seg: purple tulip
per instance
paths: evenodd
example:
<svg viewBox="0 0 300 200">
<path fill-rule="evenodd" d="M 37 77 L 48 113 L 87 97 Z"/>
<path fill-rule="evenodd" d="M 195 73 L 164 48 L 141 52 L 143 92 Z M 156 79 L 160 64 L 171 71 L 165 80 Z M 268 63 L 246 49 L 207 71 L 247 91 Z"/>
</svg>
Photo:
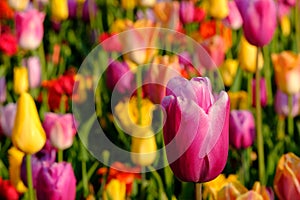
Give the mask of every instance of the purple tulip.
<svg viewBox="0 0 300 200">
<path fill-rule="evenodd" d="M 41 65 L 39 57 L 35 56 L 22 60 L 22 65 L 27 67 L 29 76 L 29 80 L 30 88 L 36 88 L 40 86 L 41 84 Z"/>
<path fill-rule="evenodd" d="M 97 17 L 96 16 L 96 14 L 98 10 L 97 5 L 95 1 L 96 0 L 86 0 L 84 3 L 82 13 L 82 17 L 84 21 L 90 21 L 91 16 L 93 18 Z"/>
<path fill-rule="evenodd" d="M 137 19 L 138 20 L 142 19 L 146 19 L 152 21 L 154 24 L 156 21 L 156 19 L 153 9 L 148 8 L 143 12 L 142 10 L 138 10 L 136 15 Z"/>
<path fill-rule="evenodd" d="M 261 47 L 269 43 L 273 37 L 276 27 L 276 8 L 274 0 L 235 0 L 235 1 L 243 19 L 243 26 L 244 34 L 248 42 L 256 46 Z"/>
<path fill-rule="evenodd" d="M 234 147 L 238 149 L 242 148 L 246 148 L 252 145 L 255 139 L 255 125 L 254 118 L 251 112 L 246 110 L 233 110 L 230 112 L 229 127 L 229 136 L 230 144 L 234 146 Z"/>
<path fill-rule="evenodd" d="M 116 90 L 120 93 L 125 93 L 130 91 L 131 88 L 132 90 L 133 84 L 134 76 L 126 62 L 122 62 L 110 60 L 109 63 L 110 63 L 107 69 L 107 74 L 106 81 L 107 87 L 111 90 L 117 89 Z"/>
<path fill-rule="evenodd" d="M 286 116 L 286 118 L 289 114 L 288 97 L 288 95 L 283 92 L 279 90 L 276 91 L 275 100 L 275 109 L 276 113 L 282 116 Z M 300 93 L 297 93 L 292 96 L 292 113 L 291 113 L 293 117 L 297 116 L 299 114 L 300 104 L 299 106 L 300 97 Z"/>
<path fill-rule="evenodd" d="M 76 180 L 71 164 L 66 162 L 61 162 L 59 163 L 53 163 L 49 166 L 43 165 L 39 172 L 37 179 L 37 188 L 36 186 L 37 198 L 39 200 L 74 200 L 76 196 Z"/>
<path fill-rule="evenodd" d="M 77 14 L 77 0 L 68 0 L 68 8 L 69 18 L 72 19 L 76 18 Z"/>
<path fill-rule="evenodd" d="M 0 107 L 0 127 L 1 127 L 3 132 L 7 137 L 11 137 L 12 131 L 14 124 L 16 112 L 17 105 L 14 103 L 10 103 L 3 107 Z"/>
<path fill-rule="evenodd" d="M 6 90 L 6 81 L 5 77 L 0 77 L 0 104 L 5 102 L 6 100 L 6 95 L 7 97 Z"/>
<path fill-rule="evenodd" d="M 167 157 L 171 168 L 175 175 L 183 181 L 196 182 L 204 182 L 212 180 L 220 174 L 224 168 L 227 160 L 229 141 L 229 111 L 230 109 L 229 98 L 226 92 L 221 91 L 219 95 L 214 96 L 212 90 L 210 79 L 201 77 L 193 78 L 189 81 L 181 77 L 175 77 L 168 82 L 166 96 L 162 101 L 162 105 L 166 113 L 166 118 L 163 130 L 166 147 Z"/>
<path fill-rule="evenodd" d="M 235 2 L 236 1 L 229 1 L 228 3 L 229 11 L 229 15 L 223 20 L 224 24 L 230 27 L 235 30 L 240 28 L 242 26 L 243 22 L 242 16 L 241 15 L 239 11 Z"/>
<path fill-rule="evenodd" d="M 180 19 L 183 24 L 190 23 L 194 21 L 194 13 L 195 9 L 194 6 L 194 2 L 192 1 L 182 1 L 180 2 L 179 13 Z"/>
<path fill-rule="evenodd" d="M 261 78 L 260 83 L 260 102 L 262 107 L 265 107 L 267 104 L 267 97 L 266 80 L 263 78 Z M 255 107 L 256 107 L 256 91 L 255 93 L 256 87 L 256 80 L 254 80 L 256 79 L 252 80 L 252 89 L 253 93 L 252 98 L 252 106 Z"/>
<path fill-rule="evenodd" d="M 48 145 L 45 145 L 45 147 L 39 152 L 31 156 L 31 165 L 32 171 L 33 187 L 36 188 L 37 186 L 37 177 L 40 171 L 43 166 L 49 166 L 53 163 L 55 162 L 56 156 L 56 151 L 54 148 L 50 148 L 46 147 L 47 146 L 49 146 L 49 140 L 47 140 Z M 24 156 L 21 167 L 21 178 L 25 185 L 27 186 L 26 160 Z"/>
<path fill-rule="evenodd" d="M 43 124 L 47 137 L 51 142 L 52 145 L 57 148 L 63 150 L 69 148 L 73 143 L 74 137 L 76 133 L 77 124 L 73 115 L 71 114 L 62 114 L 50 113 L 46 113 L 45 116 Z"/>
</svg>

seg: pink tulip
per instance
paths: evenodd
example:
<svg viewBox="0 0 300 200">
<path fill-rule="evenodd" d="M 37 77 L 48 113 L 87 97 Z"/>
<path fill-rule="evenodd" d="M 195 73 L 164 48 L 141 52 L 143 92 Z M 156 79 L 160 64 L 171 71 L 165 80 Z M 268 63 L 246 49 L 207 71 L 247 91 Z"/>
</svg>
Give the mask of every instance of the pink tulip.
<svg viewBox="0 0 300 200">
<path fill-rule="evenodd" d="M 52 113 L 46 113 L 45 116 L 44 123 L 43 121 L 43 126 L 47 135 L 47 138 L 49 138 L 53 146 L 59 149 L 63 150 L 68 148 L 73 144 L 73 140 L 76 133 L 77 124 L 72 114 L 61 114 L 63 115 Z"/>
<path fill-rule="evenodd" d="M 7 95 L 6 88 L 7 90 L 6 85 L 6 78 L 4 77 L 0 77 L 0 104 L 4 103 L 6 101 Z"/>
<path fill-rule="evenodd" d="M 179 14 L 181 22 L 184 24 L 193 22 L 194 18 L 194 10 L 195 12 L 194 6 L 194 2 L 190 1 L 181 1 L 180 3 Z"/>
<path fill-rule="evenodd" d="M 183 181 L 196 182 L 204 182 L 212 180 L 220 174 L 224 168 L 227 160 L 229 141 L 229 113 L 230 107 L 229 98 L 226 92 L 222 91 L 217 95 L 213 95 L 210 79 L 201 77 L 194 78 L 189 81 L 181 77 L 175 77 L 168 82 L 166 96 L 162 101 L 162 105 L 166 113 L 166 119 L 163 130 L 167 156 L 171 168 L 175 175 Z"/>
<path fill-rule="evenodd" d="M 229 127 L 229 132 L 230 144 L 234 146 L 234 147 L 238 149 L 242 148 L 246 148 L 252 145 L 255 139 L 255 125 L 254 118 L 251 112 L 246 110 L 233 110 L 230 112 Z"/>
<path fill-rule="evenodd" d="M 243 19 L 243 26 L 244 34 L 248 42 L 255 46 L 262 47 L 270 42 L 274 34 L 276 27 L 276 8 L 274 0 L 235 0 L 235 1 Z"/>
<path fill-rule="evenodd" d="M 29 76 L 29 80 L 30 88 L 36 88 L 40 86 L 41 84 L 41 64 L 39 58 L 40 57 L 34 56 L 22 60 L 22 65 L 27 67 Z"/>
<path fill-rule="evenodd" d="M 29 50 L 33 50 L 37 48 L 40 44 L 43 38 L 44 32 L 43 23 L 45 16 L 45 14 L 38 11 L 34 9 L 31 9 L 24 12 L 20 12 L 16 13 L 15 21 L 16 25 L 16 30 L 18 43 L 21 48 Z"/>
<path fill-rule="evenodd" d="M 239 11 L 235 2 L 236 1 L 229 1 L 228 3 L 229 11 L 229 15 L 223 20 L 224 24 L 230 27 L 235 30 L 240 28 L 242 26 L 243 22 L 242 16 L 241 15 Z"/>
</svg>

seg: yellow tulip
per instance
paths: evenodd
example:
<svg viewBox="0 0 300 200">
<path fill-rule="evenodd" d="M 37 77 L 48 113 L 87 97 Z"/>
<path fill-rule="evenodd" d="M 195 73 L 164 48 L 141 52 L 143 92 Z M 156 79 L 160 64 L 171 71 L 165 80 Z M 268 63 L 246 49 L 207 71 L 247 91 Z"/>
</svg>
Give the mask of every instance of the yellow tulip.
<svg viewBox="0 0 300 200">
<path fill-rule="evenodd" d="M 69 14 L 68 11 L 68 4 L 67 0 L 51 0 L 51 16 L 53 20 L 60 21 L 65 20 L 67 19 Z"/>
<path fill-rule="evenodd" d="M 25 10 L 28 6 L 29 0 L 8 0 L 9 6 L 15 10 L 17 11 L 21 11 Z"/>
<path fill-rule="evenodd" d="M 226 17 L 229 13 L 228 2 L 227 0 L 209 0 L 209 12 L 211 16 L 218 19 L 222 19 Z"/>
<path fill-rule="evenodd" d="M 126 10 L 133 10 L 135 7 L 137 3 L 137 0 L 121 0 L 121 6 Z"/>
<path fill-rule="evenodd" d="M 239 62 L 242 69 L 248 72 L 254 73 L 256 70 L 256 57 L 258 48 L 256 46 L 252 45 L 246 40 L 244 36 L 241 39 L 240 48 L 238 58 L 239 56 Z M 261 51 L 259 54 L 258 67 L 261 69 L 263 66 L 263 57 Z"/>
<path fill-rule="evenodd" d="M 17 94 L 22 94 L 20 93 L 24 92 L 28 91 L 29 86 L 28 73 L 28 72 L 26 67 L 14 67 L 14 75 L 13 79 L 14 87 L 14 92 Z"/>
<path fill-rule="evenodd" d="M 125 30 L 128 26 L 132 26 L 133 24 L 133 22 L 131 20 L 127 19 L 116 19 L 112 24 L 110 27 L 110 32 L 113 33 L 119 33 L 125 31 Z"/>
<path fill-rule="evenodd" d="M 231 86 L 234 80 L 238 67 L 238 61 L 233 59 L 227 59 L 222 65 L 219 69 L 223 79 L 225 86 Z"/>
<path fill-rule="evenodd" d="M 147 166 L 152 164 L 155 160 L 157 147 L 154 132 L 153 134 L 152 130 L 148 130 L 147 132 L 141 133 L 134 133 L 134 135 L 140 135 L 140 137 L 132 137 L 131 152 L 131 159 L 134 164 L 141 166 Z"/>
<path fill-rule="evenodd" d="M 27 191 L 27 189 L 21 179 L 21 171 L 20 171 L 23 158 L 25 154 L 14 147 L 12 147 L 8 150 L 9 168 L 9 172 L 10 180 L 12 184 L 16 189 L 19 193 L 23 193 Z"/>
<path fill-rule="evenodd" d="M 27 154 L 34 154 L 42 149 L 46 141 L 46 135 L 41 123 L 36 107 L 35 103 L 32 97 L 27 93 L 22 93 L 19 98 L 17 104 L 17 108 L 15 120 L 15 124 L 13 128 L 12 135 L 12 141 L 14 146 L 23 152 Z"/>
<path fill-rule="evenodd" d="M 117 179 L 112 179 L 106 186 L 106 187 L 103 193 L 103 200 L 125 200 L 126 194 L 126 186 L 125 182 L 122 182 Z"/>
<path fill-rule="evenodd" d="M 284 36 L 288 36 L 290 35 L 291 27 L 291 23 L 289 18 L 290 17 L 286 15 L 284 16 L 280 19 L 280 25 L 282 32 L 282 33 Z"/>
<path fill-rule="evenodd" d="M 232 110 L 247 109 L 249 104 L 248 103 L 248 96 L 247 92 L 244 91 L 232 92 L 229 91 L 228 93 L 230 100 L 230 109 Z"/>
</svg>

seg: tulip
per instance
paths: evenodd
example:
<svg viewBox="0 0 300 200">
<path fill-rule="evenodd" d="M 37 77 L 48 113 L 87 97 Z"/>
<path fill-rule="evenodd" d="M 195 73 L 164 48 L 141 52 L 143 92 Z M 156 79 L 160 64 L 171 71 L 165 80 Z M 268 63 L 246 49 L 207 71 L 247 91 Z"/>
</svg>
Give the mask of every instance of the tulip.
<svg viewBox="0 0 300 200">
<path fill-rule="evenodd" d="M 224 24 L 230 27 L 235 30 L 240 28 L 242 26 L 243 22 L 243 20 L 235 2 L 236 1 L 229 1 L 228 3 L 229 11 L 229 15 L 223 20 Z"/>
<path fill-rule="evenodd" d="M 260 81 L 260 103 L 262 107 L 265 107 L 267 104 L 267 97 L 266 80 L 263 78 L 261 78 Z M 252 99 L 252 106 L 255 107 L 256 105 L 256 94 L 257 93 L 253 92 Z M 255 91 L 256 85 L 256 81 L 254 78 L 252 81 L 252 91 Z"/>
<path fill-rule="evenodd" d="M 247 92 L 243 91 L 235 92 L 230 92 L 229 90 L 228 94 L 230 99 L 230 107 L 233 111 L 234 109 L 236 110 L 247 109 L 248 107 L 248 96 Z"/>
<path fill-rule="evenodd" d="M 8 0 L 8 2 L 10 6 L 11 7 L 15 10 L 17 11 L 21 11 L 25 10 L 28 6 L 29 2 L 29 0 Z"/>
<path fill-rule="evenodd" d="M 147 132 L 138 133 L 136 132 L 132 134 L 141 136 L 139 137 L 132 136 L 131 153 L 131 160 L 132 160 L 134 164 L 141 166 L 147 166 L 152 164 L 155 160 L 157 147 L 154 132 L 153 134 L 152 130 L 148 130 Z"/>
<path fill-rule="evenodd" d="M 279 159 L 274 180 L 274 189 L 276 194 L 280 200 L 293 199 L 300 199 L 300 168 L 299 170 L 300 162 L 300 158 L 295 155 L 296 154 L 290 153 L 288 153 L 284 155 Z"/>
<path fill-rule="evenodd" d="M 39 57 L 35 56 L 24 59 L 23 58 L 22 65 L 27 67 L 29 79 L 29 84 L 30 88 L 36 88 L 40 86 L 41 82 L 41 65 Z"/>
<path fill-rule="evenodd" d="M 61 115 L 53 113 L 46 113 L 45 116 L 43 126 L 47 135 L 47 138 L 49 138 L 53 146 L 61 150 L 63 150 L 69 148 L 73 143 L 74 137 L 76 134 L 77 123 L 75 120 L 74 116 L 71 114 L 65 114 Z"/>
<path fill-rule="evenodd" d="M 138 10 L 136 16 L 137 20 L 147 19 L 153 22 L 154 24 L 156 21 L 155 15 L 153 9 L 149 8 L 148 7 L 145 11 L 142 10 Z"/>
<path fill-rule="evenodd" d="M 1 10 L 0 17 L 1 21 L 2 19 L 4 20 L 9 19 L 7 20 L 12 19 L 14 18 L 14 12 L 10 6 L 9 5 L 7 1 L 8 0 L 4 0 L 0 1 L 0 6 Z"/>
<path fill-rule="evenodd" d="M 238 66 L 238 61 L 233 59 L 226 59 L 222 66 L 219 69 L 221 73 L 223 80 L 225 86 L 231 86 L 235 78 L 237 72 Z"/>
<path fill-rule="evenodd" d="M 77 0 L 68 0 L 68 8 L 69 18 L 72 19 L 76 18 L 77 14 Z"/>
<path fill-rule="evenodd" d="M 67 19 L 69 14 L 68 11 L 68 1 L 66 0 L 52 0 L 51 3 L 51 16 L 54 21 L 62 21 Z"/>
<path fill-rule="evenodd" d="M 17 41 L 16 37 L 12 34 L 8 32 L 6 33 L 1 33 L 0 36 L 0 51 L 9 56 L 11 56 L 17 53 Z"/>
<path fill-rule="evenodd" d="M 275 81 L 277 85 L 278 88 L 283 92 L 287 94 L 295 94 L 299 92 L 300 92 L 300 54 L 296 54 L 290 51 L 284 51 L 278 54 L 272 54 L 271 56 L 275 74 Z"/>
<path fill-rule="evenodd" d="M 112 61 L 112 60 L 108 63 L 110 63 L 107 69 L 107 77 L 106 79 L 107 87 L 111 90 L 117 89 L 115 90 L 121 93 L 132 92 L 131 90 L 132 90 L 134 85 L 133 80 L 134 82 L 134 76 L 126 62 Z"/>
<path fill-rule="evenodd" d="M 40 121 L 36 106 L 34 101 L 30 94 L 26 93 L 22 93 L 19 98 L 17 104 L 17 110 L 15 120 L 15 122 L 12 133 L 12 142 L 14 146 L 23 152 L 27 154 L 33 154 L 41 150 L 44 145 L 46 141 L 46 135 Z"/>
<path fill-rule="evenodd" d="M 122 51 L 122 46 L 119 38 L 118 35 L 115 34 L 103 33 L 99 36 L 99 42 L 105 51 L 110 52 L 115 52 L 113 51 L 120 52 Z M 104 41 L 107 39 L 108 39 L 108 41 Z"/>
<path fill-rule="evenodd" d="M 135 7 L 137 3 L 137 0 L 121 0 L 121 4 L 122 8 L 124 8 L 126 10 L 133 10 Z"/>
<path fill-rule="evenodd" d="M 195 12 L 194 6 L 194 2 L 190 1 L 181 1 L 180 4 L 179 13 L 180 19 L 183 24 L 185 24 L 193 22 L 194 18 L 194 10 Z"/>
<path fill-rule="evenodd" d="M 71 164 L 66 162 L 62 162 L 58 163 L 53 163 L 49 166 L 42 166 L 37 178 L 37 188 L 36 186 L 37 198 L 39 200 L 74 200 L 76 196 L 76 180 Z"/>
<path fill-rule="evenodd" d="M 139 5 L 140 5 L 144 7 L 153 7 L 155 5 L 156 1 L 157 0 L 139 0 Z"/>
<path fill-rule="evenodd" d="M 238 200 L 250 200 L 248 199 L 255 200 L 263 200 L 263 197 L 258 193 L 254 191 L 249 191 L 245 193 L 240 195 L 235 199 Z"/>
<path fill-rule="evenodd" d="M 195 7 L 194 10 L 194 17 L 193 21 L 196 22 L 200 22 L 204 19 L 206 15 L 205 10 L 200 7 Z"/>
<path fill-rule="evenodd" d="M 180 76 L 181 68 L 179 64 L 179 58 L 176 56 L 170 56 L 164 55 L 166 56 L 156 56 L 150 66 L 146 79 L 149 84 L 145 87 L 151 101 L 159 104 L 165 95 L 166 89 L 165 87 L 170 79 L 177 76 Z"/>
<path fill-rule="evenodd" d="M 120 181 L 117 179 L 112 179 L 106 186 L 104 191 L 103 194 L 103 200 L 124 200 L 126 196 L 126 187 L 125 183 Z"/>
<path fill-rule="evenodd" d="M 159 2 L 158 2 L 154 5 L 153 10 L 157 19 L 158 22 L 160 22 L 163 28 L 167 28 L 178 31 L 180 30 L 180 26 L 179 9 L 180 6 L 178 1 L 161 1 Z"/>
<path fill-rule="evenodd" d="M 28 91 L 29 85 L 28 75 L 28 71 L 26 67 L 14 67 L 14 74 L 13 79 L 14 85 L 13 83 L 14 88 L 14 92 L 17 94 L 20 94 L 24 92 Z"/>
<path fill-rule="evenodd" d="M 93 20 L 96 16 L 96 14 L 98 10 L 97 5 L 95 1 L 96 0 L 86 0 L 84 3 L 82 13 L 82 17 L 84 21 L 90 21 L 90 18 L 93 18 Z"/>
<path fill-rule="evenodd" d="M 6 92 L 6 81 L 5 77 L 0 77 L 0 104 L 4 103 L 6 100 L 7 93 Z"/>
<path fill-rule="evenodd" d="M 274 34 L 277 25 L 276 22 L 276 8 L 274 0 L 247 0 L 249 1 L 241 0 L 235 0 L 235 1 L 243 19 L 243 26 L 244 34 L 246 38 L 249 43 L 256 46 L 261 47 L 268 44 L 271 40 Z"/>
<path fill-rule="evenodd" d="M 283 16 L 280 20 L 280 25 L 282 33 L 284 36 L 289 36 L 291 31 L 291 24 L 290 20 L 288 16 Z"/>
<path fill-rule="evenodd" d="M 166 121 L 163 130 L 166 147 L 167 156 L 171 169 L 178 178 L 184 181 L 197 182 L 203 182 L 211 180 L 218 176 L 224 168 L 227 160 L 229 139 L 228 133 L 229 131 L 229 98 L 226 92 L 221 91 L 217 98 L 213 96 L 212 88 L 209 79 L 200 77 L 194 78 L 189 81 L 181 77 L 175 77 L 168 82 L 167 87 L 167 91 L 162 103 L 166 113 Z M 187 168 L 187 162 L 189 167 Z"/>
<path fill-rule="evenodd" d="M 226 17 L 228 14 L 229 13 L 228 2 L 227 0 L 209 0 L 209 12 L 211 16 L 218 19 L 222 19 Z"/>
<path fill-rule="evenodd" d="M 244 37 L 241 38 L 239 54 L 238 56 L 240 65 L 242 69 L 248 72 L 254 73 L 256 70 L 256 57 L 258 49 L 254 46 L 249 43 Z M 263 57 L 261 51 L 259 54 L 258 68 L 259 67 L 261 70 L 263 66 Z"/>
<path fill-rule="evenodd" d="M 23 158 L 25 154 L 14 147 L 11 147 L 8 151 L 9 166 L 9 170 L 10 180 L 12 184 L 16 189 L 19 193 L 23 193 L 27 191 L 27 189 L 21 179 L 20 172 L 21 174 L 20 169 L 22 161 Z"/>
<path fill-rule="evenodd" d="M 264 200 L 272 200 L 276 199 L 274 197 L 274 193 L 271 187 L 262 186 L 259 182 L 256 181 L 253 186 L 252 191 L 254 191 L 261 195 Z"/>
<path fill-rule="evenodd" d="M 275 96 L 275 110 L 277 114 L 287 117 L 289 114 L 288 99 L 288 95 L 279 90 L 277 90 Z M 299 106 L 300 100 L 300 94 L 298 93 L 292 95 L 292 110 L 291 114 L 293 118 L 294 117 L 298 115 L 300 110 L 300 104 Z"/>
<path fill-rule="evenodd" d="M 17 191 L 14 187 L 9 180 L 3 180 L 0 176 L 0 199 L 9 200 L 7 199 L 12 200 L 17 200 L 19 199 L 19 195 Z"/>
<path fill-rule="evenodd" d="M 33 50 L 37 48 L 40 44 L 42 41 L 44 32 L 43 23 L 45 16 L 45 14 L 38 11 L 34 9 L 31 9 L 25 12 L 17 13 L 15 18 L 16 28 L 17 37 L 18 43 L 21 48 L 29 50 Z"/>
<path fill-rule="evenodd" d="M 229 140 L 231 145 L 238 149 L 243 148 L 247 148 L 251 146 L 254 142 L 255 136 L 255 123 L 254 118 L 251 112 L 246 110 L 233 110 L 230 112 L 229 125 Z"/>
<path fill-rule="evenodd" d="M 0 107 L 0 127 L 1 127 L 3 132 L 7 137 L 11 137 L 12 133 L 12 131 L 14 124 L 16 112 L 16 104 L 12 103 L 10 103 L 3 107 Z"/>
</svg>

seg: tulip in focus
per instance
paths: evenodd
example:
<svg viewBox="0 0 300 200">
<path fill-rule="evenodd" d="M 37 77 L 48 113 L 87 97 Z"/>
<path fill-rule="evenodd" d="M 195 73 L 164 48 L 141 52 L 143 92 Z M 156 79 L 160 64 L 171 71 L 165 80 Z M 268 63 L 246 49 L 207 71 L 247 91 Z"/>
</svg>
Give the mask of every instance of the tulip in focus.
<svg viewBox="0 0 300 200">
<path fill-rule="evenodd" d="M 6 100 L 7 95 L 6 90 L 6 81 L 5 77 L 0 77 L 0 104 L 4 103 Z"/>
<path fill-rule="evenodd" d="M 67 149 L 71 146 L 72 146 L 74 138 L 76 134 L 77 123 L 75 120 L 74 116 L 71 114 L 61 114 L 63 115 L 52 113 L 47 113 L 46 112 L 44 121 L 43 126 L 48 138 L 50 139 L 52 145 L 57 148 L 61 150 Z"/>
<path fill-rule="evenodd" d="M 29 9 L 29 10 L 22 12 L 16 13 L 15 21 L 16 25 L 16 30 L 18 43 L 21 48 L 28 50 L 35 50 L 41 43 L 43 38 L 44 32 L 43 21 L 44 23 L 45 14 L 38 11 L 34 9 Z"/>
<path fill-rule="evenodd" d="M 277 196 L 280 200 L 295 199 L 300 199 L 300 158 L 298 157 L 293 153 L 288 153 L 284 155 L 283 155 L 278 162 L 278 163 L 274 180 L 274 189 Z"/>
<path fill-rule="evenodd" d="M 68 0 L 51 0 L 51 16 L 54 21 L 62 21 L 67 19 L 69 14 L 68 11 Z"/>
<path fill-rule="evenodd" d="M 243 22 L 243 20 L 235 2 L 236 1 L 229 1 L 228 3 L 229 11 L 229 15 L 223 20 L 224 24 L 230 27 L 235 30 L 240 28 L 242 26 Z"/>
<path fill-rule="evenodd" d="M 13 71 L 14 71 L 13 81 L 14 91 L 16 94 L 20 94 L 24 92 L 27 92 L 29 87 L 28 72 L 27 68 L 25 67 L 14 67 Z"/>
<path fill-rule="evenodd" d="M 253 116 L 251 112 L 246 110 L 233 110 L 230 112 L 229 125 L 229 138 L 230 144 L 237 148 L 237 149 L 250 147 L 254 142 L 255 138 L 255 121 Z"/>
<path fill-rule="evenodd" d="M 227 0 L 209 0 L 209 12 L 211 16 L 218 19 L 222 19 L 226 17 L 228 14 L 229 13 L 228 2 Z"/>
<path fill-rule="evenodd" d="M 246 37 L 242 37 L 241 40 L 240 44 L 239 55 L 238 56 L 240 65 L 242 69 L 248 72 L 255 73 L 256 69 L 256 57 L 258 49 L 257 47 L 250 44 L 245 38 Z M 259 58 L 258 65 L 259 69 L 262 69 L 263 65 L 263 57 L 261 51 L 259 54 Z"/>
<path fill-rule="evenodd" d="M 276 8 L 274 0 L 235 0 L 235 1 L 243 19 L 243 29 L 245 37 L 249 43 L 258 47 L 261 47 L 268 44 L 272 39 L 277 25 L 276 18 L 277 17 Z"/>
<path fill-rule="evenodd" d="M 112 179 L 106 186 L 106 187 L 103 193 L 103 200 L 124 200 L 126 196 L 126 187 L 125 183 L 120 181 L 117 179 Z"/>
<path fill-rule="evenodd" d="M 282 91 L 287 94 L 295 94 L 299 92 L 300 92 L 300 54 L 296 54 L 290 51 L 284 51 L 278 54 L 272 54 L 271 56 L 275 74 L 275 81 L 278 88 Z"/>
<path fill-rule="evenodd" d="M 275 96 L 275 110 L 278 115 L 286 117 L 289 115 L 288 97 L 288 95 L 279 90 L 277 90 Z M 300 93 L 297 93 L 292 95 L 292 116 L 294 117 L 298 115 L 300 110 Z"/>
<path fill-rule="evenodd" d="M 219 69 L 221 73 L 224 83 L 225 86 L 231 86 L 235 78 L 237 72 L 238 66 L 238 61 L 233 59 L 226 59 L 222 66 Z"/>
<path fill-rule="evenodd" d="M 27 189 L 21 179 L 20 170 L 23 158 L 25 154 L 17 149 L 16 147 L 11 147 L 8 151 L 9 169 L 10 180 L 12 184 L 16 189 L 19 193 L 23 193 L 27 191 Z"/>
<path fill-rule="evenodd" d="M 36 88 L 40 86 L 41 82 L 41 65 L 39 57 L 35 56 L 24 59 L 23 58 L 22 65 L 27 67 L 29 79 L 29 84 L 30 88 Z"/>
<path fill-rule="evenodd" d="M 228 95 L 223 90 L 216 98 L 213 94 L 211 84 L 209 79 L 200 77 L 194 78 L 189 81 L 181 77 L 175 77 L 168 82 L 167 87 L 167 91 L 162 103 L 166 113 L 166 121 L 163 128 L 164 140 L 166 147 L 167 156 L 170 166 L 176 177 L 183 181 L 196 182 L 204 182 L 212 180 L 220 174 L 224 168 L 227 160 L 229 140 L 228 131 L 229 133 L 229 112 L 230 108 Z M 189 167 L 187 168 L 187 162 Z"/>
<path fill-rule="evenodd" d="M 260 91 L 260 103 L 262 107 L 265 107 L 267 104 L 267 95 L 266 80 L 263 78 L 261 78 L 260 81 L 260 87 L 259 85 Z M 252 92 L 253 90 L 252 95 L 253 93 L 252 98 L 252 106 L 255 107 L 256 105 L 256 92 L 254 92 L 256 88 L 256 81 L 254 78 L 252 81 Z"/>
<path fill-rule="evenodd" d="M 66 162 L 62 162 L 58 163 L 54 163 L 49 166 L 43 166 L 40 171 L 37 178 L 37 184 L 36 191 L 38 200 L 74 200 L 76 196 L 76 179 L 71 164 Z"/>
<path fill-rule="evenodd" d="M 34 154 L 42 149 L 46 141 L 46 135 L 44 130 L 41 124 L 35 103 L 32 97 L 27 93 L 23 92 L 20 96 L 17 103 L 17 110 L 15 120 L 15 122 L 12 133 L 12 142 L 14 146 L 23 152 L 27 154 Z"/>
<path fill-rule="evenodd" d="M 3 107 L 0 107 L 0 127 L 1 127 L 3 132 L 7 137 L 11 137 L 12 133 L 12 128 L 13 130 L 15 120 L 16 112 L 16 104 L 12 103 L 10 103 Z"/>
<path fill-rule="evenodd" d="M 11 7 L 15 10 L 17 11 L 21 11 L 25 10 L 28 6 L 29 2 L 29 0 L 8 0 L 8 2 L 10 6 Z"/>
</svg>

